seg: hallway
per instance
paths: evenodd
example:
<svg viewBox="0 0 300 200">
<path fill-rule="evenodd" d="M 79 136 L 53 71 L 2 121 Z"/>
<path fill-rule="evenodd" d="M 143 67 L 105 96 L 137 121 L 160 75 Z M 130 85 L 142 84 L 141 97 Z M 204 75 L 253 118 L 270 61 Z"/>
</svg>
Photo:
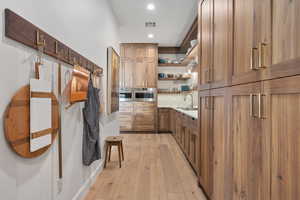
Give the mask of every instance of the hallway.
<svg viewBox="0 0 300 200">
<path fill-rule="evenodd" d="M 172 135 L 168 134 L 123 134 L 124 140 L 125 160 L 122 164 L 122 169 L 118 168 L 117 155 L 116 149 L 113 149 L 112 157 L 112 161 L 108 164 L 106 169 L 100 174 L 95 183 L 84 200 L 206 200 L 197 183 L 197 178 Z"/>
</svg>

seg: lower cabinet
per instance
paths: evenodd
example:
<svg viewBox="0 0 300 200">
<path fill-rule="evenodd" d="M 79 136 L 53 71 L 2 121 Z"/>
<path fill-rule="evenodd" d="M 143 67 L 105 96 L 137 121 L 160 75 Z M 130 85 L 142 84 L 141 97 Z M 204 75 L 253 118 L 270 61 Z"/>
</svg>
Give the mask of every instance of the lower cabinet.
<svg viewBox="0 0 300 200">
<path fill-rule="evenodd" d="M 123 131 L 140 131 L 138 132 L 147 131 L 155 131 L 156 129 L 156 104 L 152 102 L 121 102 L 120 105 L 120 113 L 119 117 L 120 121 L 120 130 Z"/>
<path fill-rule="evenodd" d="M 300 184 L 299 176 L 300 150 L 299 146 L 300 136 L 299 132 L 300 128 L 300 76 L 295 76 L 223 88 L 199 92 L 200 117 L 199 120 L 199 131 L 200 151 L 200 164 L 199 177 L 201 186 L 208 197 L 212 200 L 280 200 L 285 199 L 289 200 L 300 199 L 300 192 L 298 188 Z M 190 131 L 189 155 L 189 159 L 193 164 L 194 150 L 193 136 Z"/>
<path fill-rule="evenodd" d="M 172 131 L 170 129 L 170 115 L 171 109 L 167 108 L 159 108 L 158 111 L 158 131 L 161 132 L 168 132 Z"/>
<path fill-rule="evenodd" d="M 200 138 L 198 128 L 198 120 L 190 116 L 188 116 L 181 112 L 172 109 L 169 110 L 170 116 L 170 129 L 175 139 L 193 168 L 197 174 L 198 175 L 200 171 Z"/>
</svg>

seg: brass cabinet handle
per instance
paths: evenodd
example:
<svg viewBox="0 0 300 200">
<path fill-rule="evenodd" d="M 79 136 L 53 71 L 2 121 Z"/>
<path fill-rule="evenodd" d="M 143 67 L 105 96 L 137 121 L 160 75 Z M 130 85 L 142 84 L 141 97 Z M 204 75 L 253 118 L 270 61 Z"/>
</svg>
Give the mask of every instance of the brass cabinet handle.
<svg viewBox="0 0 300 200">
<path fill-rule="evenodd" d="M 208 98 L 209 97 L 205 97 L 205 108 L 208 109 L 209 108 L 208 105 L 208 100 L 207 102 Z"/>
<path fill-rule="evenodd" d="M 250 64 L 250 69 L 252 70 L 256 70 L 259 68 L 255 67 L 255 59 L 254 61 L 255 55 L 255 51 L 259 50 L 257 48 L 253 48 L 251 49 Z"/>
<path fill-rule="evenodd" d="M 267 47 L 267 44 L 265 43 L 260 43 L 259 48 L 259 68 L 261 69 L 266 68 L 265 61 L 265 47 Z"/>
<path fill-rule="evenodd" d="M 204 76 L 205 81 L 203 82 L 208 83 L 208 77 L 207 79 L 208 75 L 207 77 L 208 71 L 206 68 Z"/>
<path fill-rule="evenodd" d="M 209 67 L 207 70 L 206 68 L 205 75 L 205 83 L 210 83 L 211 82 L 211 78 L 210 75 L 211 77 L 210 72 L 211 71 Z"/>
<path fill-rule="evenodd" d="M 254 117 L 253 112 L 253 99 L 254 95 L 252 94 L 250 94 L 250 104 L 249 102 L 250 108 L 250 117 Z"/>
<path fill-rule="evenodd" d="M 263 107 L 262 102 L 263 104 L 262 99 L 264 95 L 264 94 L 259 93 L 258 96 L 258 104 L 259 110 L 258 117 L 259 119 L 263 119 L 267 118 L 263 116 Z"/>
<path fill-rule="evenodd" d="M 254 118 L 258 118 L 257 117 L 254 112 L 254 101 L 253 100 L 255 96 L 256 98 L 257 94 L 252 94 L 251 92 L 250 97 L 250 117 Z"/>
</svg>

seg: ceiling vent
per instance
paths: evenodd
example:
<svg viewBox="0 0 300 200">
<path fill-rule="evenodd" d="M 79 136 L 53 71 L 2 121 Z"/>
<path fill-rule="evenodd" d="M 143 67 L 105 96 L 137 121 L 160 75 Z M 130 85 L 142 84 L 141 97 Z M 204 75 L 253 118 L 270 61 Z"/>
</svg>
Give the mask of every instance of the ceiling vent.
<svg viewBox="0 0 300 200">
<path fill-rule="evenodd" d="M 156 22 L 145 22 L 145 27 L 149 28 L 153 28 L 156 27 Z"/>
</svg>

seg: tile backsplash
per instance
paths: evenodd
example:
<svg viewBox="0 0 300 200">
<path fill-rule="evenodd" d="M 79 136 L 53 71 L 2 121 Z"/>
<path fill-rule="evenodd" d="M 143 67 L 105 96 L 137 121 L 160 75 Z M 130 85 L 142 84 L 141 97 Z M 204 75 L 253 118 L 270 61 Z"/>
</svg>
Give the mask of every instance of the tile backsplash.
<svg viewBox="0 0 300 200">
<path fill-rule="evenodd" d="M 158 106 L 161 107 L 185 107 L 190 105 L 190 98 L 187 98 L 185 102 L 184 98 L 187 95 L 183 94 L 159 94 L 158 97 Z M 194 106 L 198 106 L 198 93 L 197 91 L 193 91 L 193 96 Z"/>
</svg>

